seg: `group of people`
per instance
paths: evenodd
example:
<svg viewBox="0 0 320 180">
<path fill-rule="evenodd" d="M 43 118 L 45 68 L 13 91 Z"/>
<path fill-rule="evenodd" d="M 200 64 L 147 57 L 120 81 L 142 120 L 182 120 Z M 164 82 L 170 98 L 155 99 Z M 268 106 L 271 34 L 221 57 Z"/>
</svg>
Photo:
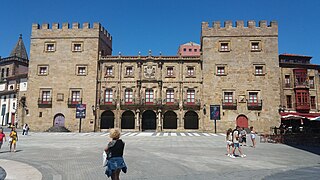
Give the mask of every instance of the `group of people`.
<svg viewBox="0 0 320 180">
<path fill-rule="evenodd" d="M 16 152 L 16 144 L 18 140 L 18 135 L 16 130 L 14 126 L 13 126 L 9 135 L 9 140 L 8 138 L 10 148 L 10 152 Z M 6 142 L 7 140 L 2 128 L 0 128 L 0 150 L 2 146 L 4 141 Z"/>
<path fill-rule="evenodd" d="M 226 133 L 227 152 L 227 156 L 231 157 L 232 158 L 236 158 L 237 156 L 235 153 L 236 149 L 237 149 L 240 155 L 240 157 L 246 157 L 246 156 L 242 151 L 241 147 L 240 146 L 246 146 L 247 140 L 246 141 L 247 134 L 246 130 L 244 128 L 240 128 L 240 126 L 236 126 L 236 129 L 232 130 L 231 128 L 228 129 Z M 250 136 L 252 143 L 252 147 L 255 148 L 256 146 L 256 142 L 255 137 L 256 139 L 256 133 L 251 125 L 250 130 Z M 241 142 L 241 145 L 240 144 Z"/>
</svg>

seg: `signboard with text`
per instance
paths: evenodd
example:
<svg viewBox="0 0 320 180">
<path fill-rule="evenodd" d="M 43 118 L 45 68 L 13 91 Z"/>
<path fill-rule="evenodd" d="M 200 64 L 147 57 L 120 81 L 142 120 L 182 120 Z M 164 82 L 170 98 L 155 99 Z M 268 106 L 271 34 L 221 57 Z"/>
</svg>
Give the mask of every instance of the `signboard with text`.
<svg viewBox="0 0 320 180">
<path fill-rule="evenodd" d="M 76 118 L 85 118 L 86 116 L 86 104 L 77 104 L 76 107 Z"/>
</svg>

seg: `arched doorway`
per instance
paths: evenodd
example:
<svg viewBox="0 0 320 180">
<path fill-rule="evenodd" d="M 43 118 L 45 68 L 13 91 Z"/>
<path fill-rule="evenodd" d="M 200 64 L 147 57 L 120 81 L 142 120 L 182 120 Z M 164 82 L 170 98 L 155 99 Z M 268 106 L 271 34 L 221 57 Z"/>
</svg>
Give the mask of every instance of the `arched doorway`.
<svg viewBox="0 0 320 180">
<path fill-rule="evenodd" d="M 192 111 L 189 111 L 185 113 L 184 120 L 184 128 L 187 129 L 197 129 L 199 128 L 199 124 L 198 115 L 196 112 Z"/>
<path fill-rule="evenodd" d="M 54 118 L 54 122 L 53 126 L 62 127 L 66 126 L 65 125 L 65 116 L 63 114 L 59 113 L 55 115 Z"/>
<path fill-rule="evenodd" d="M 134 113 L 133 112 L 128 110 L 129 111 L 125 111 L 122 115 L 121 122 L 121 128 L 124 129 L 134 129 L 135 120 L 134 115 Z"/>
<path fill-rule="evenodd" d="M 163 124 L 163 128 L 166 129 L 177 129 L 177 114 L 175 112 L 171 111 L 167 111 L 164 115 Z"/>
<path fill-rule="evenodd" d="M 144 112 L 142 116 L 142 131 L 147 130 L 155 130 L 156 128 L 156 115 L 154 111 L 148 110 Z"/>
<path fill-rule="evenodd" d="M 114 128 L 114 113 L 112 111 L 108 110 L 106 111 L 105 111 L 101 114 L 101 118 L 100 129 L 107 129 Z"/>
<path fill-rule="evenodd" d="M 244 115 L 239 115 L 236 120 L 236 125 L 242 128 L 248 128 L 248 118 Z"/>
</svg>

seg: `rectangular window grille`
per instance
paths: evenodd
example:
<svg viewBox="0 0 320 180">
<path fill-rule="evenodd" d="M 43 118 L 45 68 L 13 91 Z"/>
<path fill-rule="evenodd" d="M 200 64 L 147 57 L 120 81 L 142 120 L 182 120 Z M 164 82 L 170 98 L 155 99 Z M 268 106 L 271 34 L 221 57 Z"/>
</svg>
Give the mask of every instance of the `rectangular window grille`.
<svg viewBox="0 0 320 180">
<path fill-rule="evenodd" d="M 113 74 L 113 68 L 111 67 L 107 67 L 106 70 L 106 75 L 108 76 L 112 76 Z"/>
<path fill-rule="evenodd" d="M 167 70 L 167 76 L 173 76 L 174 75 L 173 72 L 173 67 L 168 67 Z"/>
<path fill-rule="evenodd" d="M 169 103 L 173 103 L 174 101 L 174 90 L 173 89 L 169 89 L 168 91 L 167 89 L 166 96 L 166 102 Z"/>
<path fill-rule="evenodd" d="M 146 95 L 145 93 L 146 97 L 145 96 L 146 99 L 146 103 L 153 103 L 154 101 L 154 94 L 152 89 L 146 89 Z"/>
<path fill-rule="evenodd" d="M 86 75 L 86 67 L 78 67 L 78 75 Z"/>
<path fill-rule="evenodd" d="M 51 99 L 51 92 L 49 91 L 42 91 L 42 102 L 49 102 Z"/>
<path fill-rule="evenodd" d="M 254 103 L 258 103 L 258 93 L 256 92 L 250 92 L 249 95 L 249 103 L 256 104 Z"/>
<path fill-rule="evenodd" d="M 72 91 L 71 95 L 72 93 L 71 102 L 72 104 L 76 104 L 81 101 L 80 95 L 80 91 Z"/>
<path fill-rule="evenodd" d="M 233 103 L 233 92 L 224 92 L 224 103 Z"/>
<path fill-rule="evenodd" d="M 260 75 L 263 74 L 263 67 L 261 66 L 255 66 L 255 73 L 256 75 Z"/>
<path fill-rule="evenodd" d="M 133 91 L 131 89 L 127 89 L 126 91 L 125 89 L 125 103 L 132 103 L 133 101 Z"/>
<path fill-rule="evenodd" d="M 193 104 L 194 102 L 195 104 L 195 90 L 187 90 L 187 103 Z"/>
<path fill-rule="evenodd" d="M 194 67 L 188 67 L 187 70 L 187 75 L 190 76 L 194 76 Z"/>
<path fill-rule="evenodd" d="M 225 67 L 217 67 L 217 74 L 220 75 L 224 75 L 225 73 Z"/>
<path fill-rule="evenodd" d="M 126 70 L 126 75 L 130 76 L 133 75 L 133 67 L 127 67 Z"/>
<path fill-rule="evenodd" d="M 105 92 L 105 102 L 107 103 L 111 103 L 113 100 L 113 93 L 112 89 L 107 89 Z"/>
<path fill-rule="evenodd" d="M 39 74 L 42 75 L 46 75 L 47 73 L 47 67 L 40 67 L 39 70 Z"/>
</svg>

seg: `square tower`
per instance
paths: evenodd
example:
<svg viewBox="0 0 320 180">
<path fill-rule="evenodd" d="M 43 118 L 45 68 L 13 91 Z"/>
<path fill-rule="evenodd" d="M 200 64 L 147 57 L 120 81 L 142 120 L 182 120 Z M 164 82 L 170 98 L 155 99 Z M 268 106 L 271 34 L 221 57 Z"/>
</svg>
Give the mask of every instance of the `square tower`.
<svg viewBox="0 0 320 180">
<path fill-rule="evenodd" d="M 26 96 L 26 103 L 28 110 L 28 114 L 26 118 L 26 123 L 30 124 L 30 127 L 35 130 L 42 131 L 47 130 L 53 126 L 60 127 L 65 127 L 72 131 L 78 131 L 79 125 L 79 119 L 76 119 L 76 104 L 87 104 L 86 116 L 82 121 L 82 131 L 94 131 L 96 126 L 95 115 L 97 87 L 97 71 L 99 54 L 106 55 L 111 55 L 112 49 L 112 39 L 109 33 L 98 23 L 94 23 L 92 28 L 89 23 L 84 23 L 81 28 L 79 23 L 73 23 L 71 28 L 68 23 L 63 23 L 61 29 L 58 23 L 54 23 L 51 27 L 47 24 L 42 24 L 41 28 L 38 24 L 32 24 L 32 34 L 31 39 L 28 90 Z"/>
<path fill-rule="evenodd" d="M 273 20 L 268 26 L 267 21 L 260 21 L 257 27 L 255 21 L 248 21 L 246 27 L 243 21 L 237 21 L 234 27 L 232 21 L 225 21 L 223 28 L 219 22 L 214 22 L 211 28 L 207 22 L 202 23 L 201 46 L 202 51 L 203 69 L 203 99 L 206 106 L 215 105 L 220 105 L 221 109 L 221 120 L 217 122 L 217 127 L 218 131 L 224 131 L 229 128 L 233 128 L 237 125 L 246 128 L 254 126 L 258 132 L 268 131 L 271 126 L 278 126 L 280 119 L 278 109 L 280 102 L 280 84 L 279 79 L 280 75 L 278 59 L 278 25 Z M 204 122 L 206 130 L 211 130 L 215 127 L 210 119 L 210 112 L 204 115 Z"/>
</svg>

